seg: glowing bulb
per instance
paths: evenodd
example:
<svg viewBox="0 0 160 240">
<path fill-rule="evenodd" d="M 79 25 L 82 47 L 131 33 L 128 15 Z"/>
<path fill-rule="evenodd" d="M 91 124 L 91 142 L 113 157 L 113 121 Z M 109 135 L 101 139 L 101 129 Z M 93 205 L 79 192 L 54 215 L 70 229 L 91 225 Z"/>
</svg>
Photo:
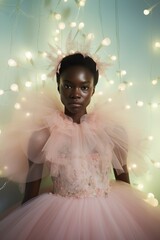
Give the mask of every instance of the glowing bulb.
<svg viewBox="0 0 160 240">
<path fill-rule="evenodd" d="M 11 90 L 15 92 L 18 92 L 19 90 L 19 88 L 17 84 L 12 84 L 10 87 Z"/>
<path fill-rule="evenodd" d="M 0 136 L 2 134 L 2 130 L 0 128 Z"/>
<path fill-rule="evenodd" d="M 138 168 L 137 167 L 137 165 L 136 164 L 132 164 L 131 168 L 134 169 Z"/>
<path fill-rule="evenodd" d="M 64 0 L 64 2 L 67 2 L 69 0 Z"/>
<path fill-rule="evenodd" d="M 129 86 L 133 86 L 133 83 L 131 82 L 129 82 Z"/>
<path fill-rule="evenodd" d="M 93 40 L 95 36 L 94 35 L 93 33 L 89 33 L 87 36 L 88 41 L 89 40 Z"/>
<path fill-rule="evenodd" d="M 26 51 L 28 52 L 25 52 L 26 59 L 28 60 L 32 60 L 33 56 L 31 52 L 30 51 Z"/>
<path fill-rule="evenodd" d="M 125 83 L 121 83 L 118 88 L 120 91 L 124 91 L 126 88 L 126 84 Z"/>
<path fill-rule="evenodd" d="M 144 15 L 149 15 L 150 14 L 150 10 L 146 9 L 143 11 Z"/>
<path fill-rule="evenodd" d="M 59 34 L 60 32 L 59 28 L 58 30 L 57 28 L 55 31 L 56 34 Z"/>
<path fill-rule="evenodd" d="M 58 26 L 60 30 L 64 30 L 65 28 L 65 23 L 64 22 L 60 22 Z"/>
<path fill-rule="evenodd" d="M 124 70 L 120 70 L 122 71 L 120 72 L 121 76 L 124 76 L 128 73 Z"/>
<path fill-rule="evenodd" d="M 8 168 L 9 167 L 5 165 L 4 168 L 4 170 L 7 170 Z"/>
<path fill-rule="evenodd" d="M 14 108 L 18 110 L 21 109 L 21 105 L 18 103 L 17 102 L 14 106 Z"/>
<path fill-rule="evenodd" d="M 80 23 L 79 24 L 78 29 L 80 30 L 84 28 L 84 23 L 82 22 Z"/>
<path fill-rule="evenodd" d="M 54 15 L 54 16 L 56 20 L 61 20 L 61 15 L 57 13 Z"/>
<path fill-rule="evenodd" d="M 103 95 L 103 91 L 99 91 L 98 94 L 99 95 Z"/>
<path fill-rule="evenodd" d="M 48 54 L 45 52 L 43 52 L 42 55 L 44 58 L 47 57 Z"/>
<path fill-rule="evenodd" d="M 128 111 L 131 107 L 130 105 L 126 105 L 125 107 Z"/>
<path fill-rule="evenodd" d="M 41 74 L 41 80 L 45 81 L 47 79 L 47 75 L 45 74 Z"/>
<path fill-rule="evenodd" d="M 148 200 L 150 198 L 154 198 L 154 194 L 152 193 L 148 193 L 147 196 Z"/>
<path fill-rule="evenodd" d="M 117 59 L 117 57 L 113 55 L 112 57 L 111 55 L 111 60 L 114 61 L 118 60 Z"/>
<path fill-rule="evenodd" d="M 108 102 L 112 102 L 112 98 L 108 98 Z"/>
<path fill-rule="evenodd" d="M 20 99 L 24 102 L 27 100 L 25 99 L 27 98 L 23 97 Z"/>
<path fill-rule="evenodd" d="M 151 106 L 153 108 L 157 108 L 158 107 L 158 103 L 152 103 Z"/>
<path fill-rule="evenodd" d="M 57 55 L 62 55 L 62 51 L 60 50 L 58 50 L 57 53 Z"/>
<path fill-rule="evenodd" d="M 155 162 L 154 165 L 156 168 L 160 168 L 160 162 Z"/>
<path fill-rule="evenodd" d="M 142 107 L 144 105 L 143 101 L 137 101 L 137 105 L 138 107 Z"/>
<path fill-rule="evenodd" d="M 79 6 L 82 6 L 80 7 L 85 6 L 85 0 L 80 0 L 79 2 Z"/>
<path fill-rule="evenodd" d="M 4 90 L 0 89 L 0 95 L 3 95 L 4 94 Z"/>
<path fill-rule="evenodd" d="M 109 82 L 112 86 L 114 84 L 114 80 L 109 80 Z"/>
<path fill-rule="evenodd" d="M 137 188 L 140 190 L 142 190 L 144 187 L 144 185 L 142 184 L 138 184 Z"/>
<path fill-rule="evenodd" d="M 108 38 L 104 38 L 101 43 L 103 47 L 104 46 L 109 46 L 111 44 L 111 40 Z"/>
<path fill-rule="evenodd" d="M 159 82 L 157 81 L 159 80 L 155 79 L 153 81 L 152 79 L 152 84 L 155 85 Z"/>
<path fill-rule="evenodd" d="M 26 87 L 30 88 L 32 86 L 32 82 L 30 81 L 26 81 L 25 84 Z"/>
<path fill-rule="evenodd" d="M 17 66 L 17 62 L 13 59 L 9 59 L 8 61 L 8 65 L 11 67 L 16 67 Z"/>
<path fill-rule="evenodd" d="M 53 39 L 57 42 L 60 40 L 58 39 L 60 38 L 56 37 Z"/>
<path fill-rule="evenodd" d="M 152 136 L 148 136 L 148 140 L 151 141 L 155 138 Z"/>
<path fill-rule="evenodd" d="M 31 115 L 28 111 L 26 114 L 26 117 L 29 117 Z"/>
<path fill-rule="evenodd" d="M 155 45 L 156 48 L 160 48 L 160 42 L 156 42 Z"/>
<path fill-rule="evenodd" d="M 71 22 L 70 25 L 71 28 L 77 27 L 75 26 L 77 25 L 76 22 Z"/>
</svg>

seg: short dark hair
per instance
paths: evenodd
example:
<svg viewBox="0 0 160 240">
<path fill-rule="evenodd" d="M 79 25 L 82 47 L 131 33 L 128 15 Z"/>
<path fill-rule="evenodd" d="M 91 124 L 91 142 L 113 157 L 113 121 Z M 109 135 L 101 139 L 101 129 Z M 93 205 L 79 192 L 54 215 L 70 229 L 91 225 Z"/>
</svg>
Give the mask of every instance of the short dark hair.
<svg viewBox="0 0 160 240">
<path fill-rule="evenodd" d="M 82 66 L 86 68 L 93 74 L 94 80 L 94 85 L 95 87 L 98 81 L 99 76 L 99 72 L 96 68 L 96 63 L 92 58 L 88 56 L 84 56 L 83 54 L 79 53 L 73 53 L 75 54 L 71 54 L 63 58 L 59 65 L 60 67 L 56 74 L 57 82 L 59 84 L 61 74 L 67 69 L 73 66 Z"/>
</svg>

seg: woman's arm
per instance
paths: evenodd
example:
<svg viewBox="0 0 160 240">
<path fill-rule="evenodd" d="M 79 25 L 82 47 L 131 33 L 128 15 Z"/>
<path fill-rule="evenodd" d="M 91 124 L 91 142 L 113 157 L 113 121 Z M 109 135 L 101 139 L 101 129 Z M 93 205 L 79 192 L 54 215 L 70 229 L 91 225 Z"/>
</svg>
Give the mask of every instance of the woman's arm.
<svg viewBox="0 0 160 240">
<path fill-rule="evenodd" d="M 116 172 L 116 169 L 112 169 L 114 170 L 114 174 L 117 181 L 118 180 L 123 181 L 130 184 L 129 173 L 128 172 L 127 165 L 123 166 L 124 173 L 118 175 Z"/>
<path fill-rule="evenodd" d="M 41 182 L 41 178 L 37 180 L 29 182 L 29 179 L 31 179 L 31 174 L 29 171 L 27 178 L 27 182 L 25 188 L 24 198 L 23 199 L 22 204 L 35 197 L 38 196 Z M 39 176 L 42 175 L 43 168 L 43 164 L 36 164 L 36 166 L 34 170 L 33 172 L 32 170 L 32 174 L 34 174 L 34 171 L 38 172 Z M 29 159 L 30 167 L 35 163 L 31 163 Z"/>
<path fill-rule="evenodd" d="M 27 160 L 29 161 L 29 171 L 27 176 L 25 190 L 24 197 L 22 203 L 22 204 L 31 199 L 32 198 L 36 197 L 39 193 L 43 168 L 43 163 L 39 163 L 33 162 L 31 160 Z M 43 147 L 48 139 L 49 135 L 50 134 L 48 129 L 42 129 L 42 130 L 34 132 L 31 137 L 28 147 L 28 155 L 31 159 L 35 160 L 42 150 Z M 35 175 L 37 179 L 33 180 L 31 180 L 35 178 Z M 42 159 L 40 162 L 41 162 L 44 160 Z"/>
</svg>

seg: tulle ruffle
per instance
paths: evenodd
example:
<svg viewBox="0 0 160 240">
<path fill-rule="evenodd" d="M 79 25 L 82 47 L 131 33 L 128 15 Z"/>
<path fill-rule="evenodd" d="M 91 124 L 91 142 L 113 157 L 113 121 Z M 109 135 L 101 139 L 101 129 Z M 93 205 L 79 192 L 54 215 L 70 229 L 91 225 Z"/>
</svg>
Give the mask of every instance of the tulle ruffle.
<svg viewBox="0 0 160 240">
<path fill-rule="evenodd" d="M 103 100 L 98 99 L 99 103 L 94 103 L 92 107 L 88 111 L 89 113 L 84 115 L 81 119 L 81 124 L 76 124 L 70 118 L 63 113 L 63 108 L 58 98 L 52 96 L 47 92 L 31 93 L 25 92 L 19 96 L 18 101 L 21 105 L 21 109 L 15 111 L 11 123 L 7 126 L 1 139 L 0 160 L 0 166 L 2 170 L 2 176 L 17 182 L 21 182 L 32 181 L 49 175 L 57 178 L 60 173 L 60 168 L 67 166 L 71 166 L 68 176 L 73 169 L 80 171 L 81 167 L 88 164 L 91 159 L 98 158 L 102 174 L 106 174 L 113 165 L 119 175 L 123 172 L 123 167 L 126 163 L 130 164 L 134 163 L 139 165 L 139 172 L 144 171 L 145 167 L 144 154 L 142 145 L 143 141 L 142 135 L 139 135 L 139 130 L 135 130 L 135 120 L 123 108 L 118 98 L 115 105 Z M 42 176 L 37 166 L 44 165 Z M 31 172 L 30 178 L 26 178 L 29 171 Z M 29 165 L 28 159 L 34 164 Z M 127 161 L 125 155 L 129 155 Z"/>
</svg>

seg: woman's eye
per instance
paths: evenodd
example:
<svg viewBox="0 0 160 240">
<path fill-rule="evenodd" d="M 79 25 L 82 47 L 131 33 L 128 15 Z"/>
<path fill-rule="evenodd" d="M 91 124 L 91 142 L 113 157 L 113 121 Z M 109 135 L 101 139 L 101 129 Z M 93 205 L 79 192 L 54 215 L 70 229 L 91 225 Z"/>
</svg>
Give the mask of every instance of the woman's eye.
<svg viewBox="0 0 160 240">
<path fill-rule="evenodd" d="M 64 86 L 65 89 L 70 89 L 72 87 L 70 85 L 66 84 Z"/>
<path fill-rule="evenodd" d="M 87 86 L 82 86 L 81 89 L 84 90 L 88 90 L 90 88 Z"/>
</svg>

